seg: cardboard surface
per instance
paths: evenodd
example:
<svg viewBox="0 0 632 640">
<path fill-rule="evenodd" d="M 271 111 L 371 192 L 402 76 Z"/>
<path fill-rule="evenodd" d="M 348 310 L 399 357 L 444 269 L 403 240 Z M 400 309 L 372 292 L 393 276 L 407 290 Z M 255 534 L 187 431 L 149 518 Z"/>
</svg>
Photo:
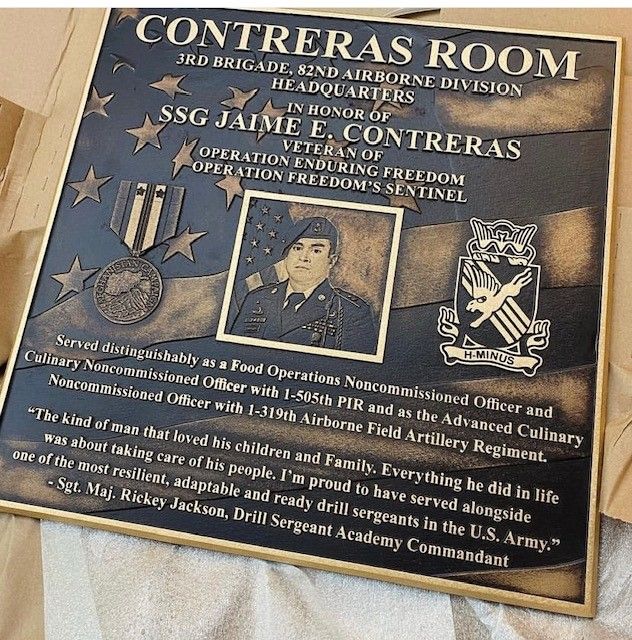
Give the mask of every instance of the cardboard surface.
<svg viewBox="0 0 632 640">
<path fill-rule="evenodd" d="M 38 521 L 9 514 L 0 514 L 0 613 L 0 637 L 4 640 L 38 640 L 44 637 L 43 593 L 42 564 L 40 548 L 40 525 Z"/>
<path fill-rule="evenodd" d="M 98 9 L 56 10 L 65 16 L 66 28 L 55 36 L 47 35 L 48 24 L 58 24 L 60 16 L 51 21 L 51 11 L 27 12 L 28 21 L 18 22 L 15 11 L 0 11 L 0 22 L 3 32 L 20 33 L 22 40 L 27 40 L 27 32 L 38 34 L 41 46 L 33 48 L 34 52 L 45 51 L 48 60 L 57 59 L 54 68 L 43 64 L 41 72 L 15 79 L 20 88 L 7 96 L 2 93 L 3 82 L 12 74 L 11 70 L 5 77 L 5 66 L 0 62 L 0 99 L 7 97 L 16 102 L 22 99 L 20 94 L 38 95 L 39 82 L 49 87 L 52 103 L 46 118 L 38 112 L 46 100 L 36 103 L 24 101 L 27 107 L 15 132 L 13 121 L 6 118 L 7 112 L 0 109 L 0 140 L 9 132 L 15 140 L 6 168 L 6 174 L 0 190 L 0 233 L 43 228 L 49 217 L 77 111 L 82 95 L 90 62 L 90 55 L 98 36 L 102 11 Z M 0 43 L 0 61 L 11 60 L 9 49 L 14 43 L 2 39 Z M 58 49 L 64 52 L 63 64 L 59 65 Z M 20 51 L 21 56 L 28 57 L 26 51 Z"/>
<path fill-rule="evenodd" d="M 54 91 L 57 85 L 56 77 L 66 44 L 75 26 L 71 9 L 1 9 L 0 20 L 2 24 L 2 37 L 0 47 L 0 58 L 2 62 L 2 73 L 0 73 L 0 96 L 5 98 L 29 110 L 47 115 L 50 111 L 55 96 Z"/>
</svg>

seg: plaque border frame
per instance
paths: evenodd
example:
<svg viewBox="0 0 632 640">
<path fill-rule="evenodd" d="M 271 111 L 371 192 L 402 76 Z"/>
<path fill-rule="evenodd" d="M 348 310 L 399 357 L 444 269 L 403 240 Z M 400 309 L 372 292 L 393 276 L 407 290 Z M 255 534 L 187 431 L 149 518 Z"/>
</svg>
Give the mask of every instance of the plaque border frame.
<svg viewBox="0 0 632 640">
<path fill-rule="evenodd" d="M 499 588 L 483 586 L 452 579 L 427 576 L 328 558 L 204 536 L 155 527 L 0 499 L 0 512 L 68 523 L 174 544 L 179 544 L 373 579 L 460 596 L 477 598 L 494 602 L 583 617 L 594 617 L 596 610 L 599 521 L 598 501 L 605 421 L 605 391 L 607 380 L 610 311 L 612 306 L 614 192 L 616 179 L 615 166 L 622 74 L 623 37 L 480 25 L 437 22 L 399 18 L 370 17 L 354 14 L 321 13 L 294 9 L 250 9 L 234 8 L 230 11 L 266 13 L 398 24 L 422 27 L 467 29 L 474 31 L 563 38 L 569 40 L 589 40 L 614 43 L 615 47 L 611 124 L 609 146 L 607 198 L 605 212 L 603 266 L 596 368 L 595 397 L 590 482 L 588 494 L 589 510 L 586 537 L 586 567 L 584 587 L 584 602 L 579 603 Z M 52 230 L 85 106 L 112 9 L 105 9 L 98 38 L 94 44 L 91 63 L 65 156 L 62 169 L 18 329 L 5 372 L 0 393 L 0 414 L 2 413 Z"/>
</svg>

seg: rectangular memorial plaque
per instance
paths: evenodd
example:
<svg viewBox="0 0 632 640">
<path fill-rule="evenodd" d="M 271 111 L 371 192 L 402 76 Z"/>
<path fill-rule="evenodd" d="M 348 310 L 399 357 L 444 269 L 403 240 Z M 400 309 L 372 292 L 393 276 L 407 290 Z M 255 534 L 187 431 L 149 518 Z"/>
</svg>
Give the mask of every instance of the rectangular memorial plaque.
<svg viewBox="0 0 632 640">
<path fill-rule="evenodd" d="M 598 465 L 600 456 L 614 137 L 620 42 L 611 38 L 257 11 L 117 9 L 107 18 L 26 312 L 4 385 L 0 440 L 0 507 L 9 511 L 554 611 L 590 616 L 595 606 Z"/>
</svg>

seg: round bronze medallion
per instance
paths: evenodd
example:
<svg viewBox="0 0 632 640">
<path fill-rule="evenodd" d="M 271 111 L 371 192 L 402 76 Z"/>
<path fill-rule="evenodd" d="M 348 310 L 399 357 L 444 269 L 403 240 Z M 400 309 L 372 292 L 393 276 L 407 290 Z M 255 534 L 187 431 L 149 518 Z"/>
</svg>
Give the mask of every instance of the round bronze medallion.
<svg viewBox="0 0 632 640">
<path fill-rule="evenodd" d="M 145 260 L 137 257 L 125 257 L 114 261 L 105 267 L 98 277 L 93 290 L 94 301 L 99 312 L 108 320 L 117 324 L 131 324 L 147 318 L 157 307 L 160 301 L 162 293 L 162 280 L 158 271 L 152 264 Z"/>
</svg>

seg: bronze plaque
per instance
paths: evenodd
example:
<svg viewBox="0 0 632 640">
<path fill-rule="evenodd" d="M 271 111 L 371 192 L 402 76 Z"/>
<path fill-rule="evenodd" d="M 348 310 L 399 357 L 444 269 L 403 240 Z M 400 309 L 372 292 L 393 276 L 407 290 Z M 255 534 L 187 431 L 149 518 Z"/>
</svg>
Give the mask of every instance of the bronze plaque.
<svg viewBox="0 0 632 640">
<path fill-rule="evenodd" d="M 591 615 L 595 605 L 597 498 L 603 400 L 612 182 L 620 42 L 613 38 L 257 11 L 116 9 L 106 18 L 19 338 L 6 377 L 0 426 L 0 505 L 6 510 L 155 538 L 571 614 Z"/>
</svg>

